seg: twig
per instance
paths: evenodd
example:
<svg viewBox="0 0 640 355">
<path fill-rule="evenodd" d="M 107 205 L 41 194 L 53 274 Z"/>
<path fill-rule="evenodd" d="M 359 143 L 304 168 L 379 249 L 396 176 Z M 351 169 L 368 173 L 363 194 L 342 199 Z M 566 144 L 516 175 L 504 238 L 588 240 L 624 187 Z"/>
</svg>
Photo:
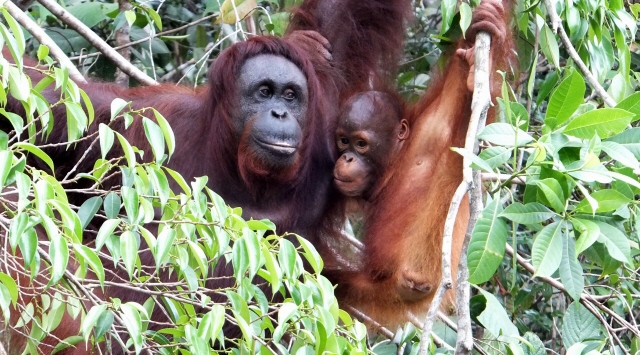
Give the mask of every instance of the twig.
<svg viewBox="0 0 640 355">
<path fill-rule="evenodd" d="M 136 67 L 130 63 L 104 41 L 88 27 L 74 17 L 60 5 L 51 0 L 38 0 L 39 3 L 49 10 L 52 14 L 72 28 L 79 34 L 86 39 L 109 59 L 119 68 L 125 73 L 139 82 L 146 85 L 158 85 L 158 83 Z"/>
<path fill-rule="evenodd" d="M 181 31 L 195 25 L 208 20 L 219 16 L 219 13 L 210 14 L 199 19 L 180 27 L 153 34 L 139 40 L 129 42 L 125 45 L 117 46 L 112 49 L 118 50 L 129 47 L 146 42 L 158 37 Z M 71 60 L 78 60 L 102 55 L 104 53 L 98 52 L 94 53 L 90 53 L 90 54 L 74 56 L 70 57 Z"/>
<path fill-rule="evenodd" d="M 42 44 L 47 46 L 52 57 L 56 59 L 60 65 L 62 67 L 67 69 L 71 78 L 77 82 L 87 83 L 85 79 L 75 66 L 65 54 L 49 36 L 45 33 L 43 29 L 39 26 L 17 6 L 13 2 L 5 0 L 2 5 L 7 8 L 7 10 L 11 16 Z"/>
<path fill-rule="evenodd" d="M 608 314 L 637 337 L 640 337 L 640 330 L 635 327 L 617 314 L 606 307 L 603 306 L 595 299 L 591 295 L 583 293 L 580 297 L 580 302 L 588 309 L 598 317 L 597 311 L 591 308 L 590 305 L 594 306 Z M 533 275 L 535 272 L 533 265 L 525 261 L 521 256 L 514 252 L 513 248 L 510 245 L 506 244 L 506 253 L 517 260 L 518 264 Z M 550 277 L 536 276 L 546 283 L 555 288 L 568 295 L 570 295 L 562 283 Z"/>
<path fill-rule="evenodd" d="M 562 42 L 571 58 L 576 64 L 582 74 L 608 106 L 612 107 L 616 107 L 616 101 L 610 97 L 603 87 L 599 83 L 586 66 L 573 46 L 565 30 L 562 25 L 560 17 L 557 14 L 551 1 L 549 0 L 545 0 L 544 2 L 551 21 L 553 31 L 559 34 Z"/>
<path fill-rule="evenodd" d="M 469 306 L 470 292 L 470 286 L 468 280 L 469 272 L 467 264 L 467 251 L 472 232 L 476 222 L 482 213 L 481 175 L 480 171 L 472 171 L 469 159 L 464 157 L 463 167 L 464 171 L 463 175 L 470 192 L 470 215 L 467 229 L 460 254 L 458 269 L 456 295 L 456 310 L 458 318 L 458 329 L 456 345 L 456 354 L 470 354 L 473 347 L 473 341 Z M 465 143 L 465 149 L 473 148 L 472 153 L 477 154 L 478 148 L 477 132 L 483 129 L 486 123 L 487 114 L 491 103 L 490 78 L 490 54 L 491 38 L 488 33 L 481 32 L 477 35 L 475 43 L 475 55 L 474 90 L 472 102 L 472 112 Z"/>
<path fill-rule="evenodd" d="M 131 50 L 130 47 L 126 46 L 130 41 L 130 26 L 126 20 L 116 32 L 115 38 L 115 42 L 117 46 L 123 46 L 125 47 L 117 51 L 123 56 L 123 58 L 130 62 L 130 54 Z M 127 74 L 123 72 L 120 68 L 117 68 L 115 76 L 115 82 L 119 85 L 125 87 L 129 87 L 129 78 Z M 131 3 L 127 0 L 118 0 L 119 11 L 121 14 L 132 9 Z"/>
<path fill-rule="evenodd" d="M 451 248 L 453 231 L 460 204 L 468 190 L 475 191 L 480 185 L 481 179 L 479 173 L 473 173 L 470 158 L 463 157 L 463 180 L 456 190 L 451 202 L 445 223 L 442 250 L 442 277 L 425 319 L 419 354 L 424 355 L 428 353 L 427 345 L 434 320 L 445 293 L 452 286 L 451 275 Z M 471 107 L 472 111 L 465 141 L 465 149 L 474 152 L 478 150 L 478 143 L 476 137 L 478 130 L 484 127 L 491 99 L 489 83 L 489 52 L 491 41 L 490 35 L 481 31 L 476 37 L 475 52 L 474 91 Z M 456 296 L 456 303 L 458 315 L 458 325 L 457 354 L 470 354 L 473 344 L 470 315 L 468 301 L 470 292 L 467 280 L 468 274 L 466 263 L 466 247 L 463 246 L 459 262 L 458 281 Z M 468 246 L 468 240 L 478 215 L 477 211 L 481 209 L 481 196 L 474 195 L 474 203 L 471 207 L 474 219 L 470 218 L 464 244 Z"/>
<path fill-rule="evenodd" d="M 461 202 L 468 189 L 468 184 L 462 181 L 457 188 L 450 204 L 449 209 L 445 223 L 444 230 L 442 250 L 442 274 L 440 282 L 433 299 L 428 310 L 422 330 L 421 342 L 419 354 L 424 355 L 428 355 L 428 349 L 429 337 L 431 333 L 436 315 L 440 307 L 443 298 L 447 290 L 452 289 L 451 262 L 452 237 L 458 211 Z"/>
</svg>

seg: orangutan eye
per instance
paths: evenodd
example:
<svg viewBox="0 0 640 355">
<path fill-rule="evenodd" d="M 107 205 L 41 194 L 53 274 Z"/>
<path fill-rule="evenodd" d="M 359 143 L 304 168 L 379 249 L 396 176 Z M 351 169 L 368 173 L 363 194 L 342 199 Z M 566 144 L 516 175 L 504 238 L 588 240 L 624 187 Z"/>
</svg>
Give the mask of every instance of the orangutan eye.
<svg viewBox="0 0 640 355">
<path fill-rule="evenodd" d="M 267 98 L 271 96 L 271 91 L 268 87 L 262 86 L 259 90 L 260 95 L 264 98 Z"/>
<path fill-rule="evenodd" d="M 365 148 L 367 146 L 367 142 L 363 140 L 359 140 L 356 142 L 356 146 L 359 148 Z"/>
<path fill-rule="evenodd" d="M 285 100 L 290 101 L 294 100 L 296 97 L 295 92 L 292 90 L 286 90 L 283 96 Z"/>
<path fill-rule="evenodd" d="M 344 145 L 348 145 L 349 144 L 349 140 L 345 137 L 341 137 L 340 139 L 340 143 Z"/>
</svg>

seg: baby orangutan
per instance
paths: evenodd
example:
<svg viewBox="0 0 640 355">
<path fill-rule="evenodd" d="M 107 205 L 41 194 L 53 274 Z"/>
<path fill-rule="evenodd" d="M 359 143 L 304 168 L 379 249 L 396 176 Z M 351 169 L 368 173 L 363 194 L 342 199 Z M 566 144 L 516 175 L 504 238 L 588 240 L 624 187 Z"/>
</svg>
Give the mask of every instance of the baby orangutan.
<svg viewBox="0 0 640 355">
<path fill-rule="evenodd" d="M 341 114 L 336 133 L 338 151 L 341 155 L 334 167 L 334 182 L 341 193 L 347 196 L 361 199 L 368 201 L 374 198 L 380 187 L 385 185 L 380 181 L 384 173 L 399 151 L 402 145 L 409 135 L 409 128 L 408 121 L 403 118 L 404 109 L 401 99 L 392 94 L 378 91 L 367 91 L 353 96 L 348 100 Z"/>
</svg>

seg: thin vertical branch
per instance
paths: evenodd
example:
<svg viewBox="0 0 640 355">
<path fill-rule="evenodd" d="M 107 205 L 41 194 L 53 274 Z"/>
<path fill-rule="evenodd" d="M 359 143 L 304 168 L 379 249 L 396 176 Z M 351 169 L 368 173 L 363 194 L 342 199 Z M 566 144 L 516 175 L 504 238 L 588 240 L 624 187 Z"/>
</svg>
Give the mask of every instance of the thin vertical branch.
<svg viewBox="0 0 640 355">
<path fill-rule="evenodd" d="M 124 59 L 130 62 L 131 49 L 128 45 L 130 42 L 130 27 L 127 21 L 124 21 L 120 28 L 116 30 L 115 41 L 116 47 L 123 47 L 117 51 Z M 115 75 L 115 82 L 119 85 L 125 87 L 129 87 L 129 76 L 121 69 L 117 67 Z M 132 6 L 129 0 L 118 0 L 119 13 L 123 13 L 132 9 Z"/>
</svg>

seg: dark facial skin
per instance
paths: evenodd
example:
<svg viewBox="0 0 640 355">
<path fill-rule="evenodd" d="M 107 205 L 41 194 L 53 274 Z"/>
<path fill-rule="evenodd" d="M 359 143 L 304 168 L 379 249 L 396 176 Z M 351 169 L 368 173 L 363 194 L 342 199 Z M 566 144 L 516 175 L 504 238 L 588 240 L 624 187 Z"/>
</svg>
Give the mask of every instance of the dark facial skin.
<svg viewBox="0 0 640 355">
<path fill-rule="evenodd" d="M 398 116 L 401 115 L 393 103 L 394 99 L 381 92 L 370 91 L 356 96 L 349 101 L 342 113 L 336 134 L 337 146 L 341 155 L 334 167 L 334 180 L 338 188 L 344 195 L 369 199 L 384 171 L 397 154 L 403 142 L 409 136 L 409 129 L 407 121 Z"/>
<path fill-rule="evenodd" d="M 243 145 L 247 146 L 253 158 L 272 168 L 278 168 L 287 167 L 295 163 L 299 155 L 298 149 L 302 140 L 302 133 L 305 127 L 308 98 L 307 80 L 304 74 L 295 64 L 284 58 L 269 54 L 265 54 L 248 59 L 241 68 L 238 79 L 238 91 L 240 98 L 234 121 L 236 132 Z"/>
</svg>

